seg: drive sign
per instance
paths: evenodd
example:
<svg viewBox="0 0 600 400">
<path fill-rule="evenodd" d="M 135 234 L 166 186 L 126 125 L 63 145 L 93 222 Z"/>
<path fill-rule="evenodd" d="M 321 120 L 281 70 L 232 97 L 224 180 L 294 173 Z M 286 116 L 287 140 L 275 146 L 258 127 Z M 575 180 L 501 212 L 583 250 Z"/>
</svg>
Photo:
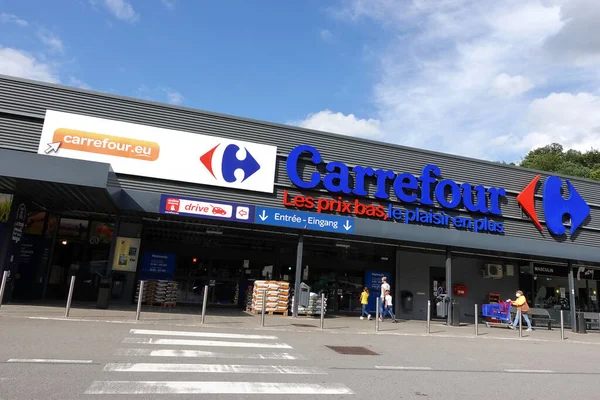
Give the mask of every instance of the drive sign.
<svg viewBox="0 0 600 400">
<path fill-rule="evenodd" d="M 273 193 L 275 170 L 277 148 L 273 146 L 148 126 L 54 111 L 48 110 L 45 117 L 38 153 L 54 156 L 109 163 L 116 173 L 255 191 Z"/>
</svg>

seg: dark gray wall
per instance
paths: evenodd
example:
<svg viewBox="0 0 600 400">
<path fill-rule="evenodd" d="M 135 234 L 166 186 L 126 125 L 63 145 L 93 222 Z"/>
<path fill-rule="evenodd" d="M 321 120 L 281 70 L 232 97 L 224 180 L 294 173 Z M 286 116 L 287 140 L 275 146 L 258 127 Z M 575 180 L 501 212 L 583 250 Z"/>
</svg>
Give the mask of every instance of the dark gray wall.
<svg viewBox="0 0 600 400">
<path fill-rule="evenodd" d="M 483 239 L 485 234 L 469 234 L 466 242 L 470 247 L 494 249 L 493 245 L 507 239 L 532 239 L 550 249 L 557 241 L 600 248 L 600 183 L 573 178 L 573 183 L 592 208 L 592 217 L 574 238 L 555 238 L 546 232 L 540 233 L 528 219 L 523 216 L 515 197 L 535 176 L 537 172 L 484 161 L 471 159 L 308 130 L 160 104 L 0 76 L 0 147 L 36 153 L 45 110 L 50 109 L 159 127 L 235 139 L 241 139 L 278 146 L 278 161 L 275 194 L 267 194 L 225 189 L 129 176 L 117 175 L 109 184 L 124 188 L 156 193 L 165 193 L 281 207 L 283 190 L 288 189 L 294 194 L 299 192 L 292 187 L 285 172 L 285 156 L 297 144 L 309 144 L 318 148 L 326 161 L 339 160 L 350 164 L 392 169 L 397 172 L 419 173 L 424 165 L 432 163 L 440 167 L 444 178 L 495 187 L 503 187 L 510 193 L 507 200 L 502 206 L 503 218 L 496 219 L 504 222 L 506 233 L 492 242 L 492 247 L 486 247 L 491 241 Z M 535 203 L 540 220 L 544 218 L 540 198 Z M 405 233 L 397 239 L 411 240 L 411 234 Z M 519 241 L 514 241 L 500 248 L 505 251 Z M 306 167 L 303 172 L 306 176 L 313 167 Z M 432 232 L 442 228 L 426 228 Z M 522 248 L 516 247 L 512 250 L 522 252 Z M 370 182 L 371 192 L 375 185 Z"/>
<path fill-rule="evenodd" d="M 466 322 L 474 321 L 474 304 L 482 305 L 486 300 L 486 296 L 491 292 L 500 292 L 502 301 L 508 298 L 514 298 L 515 291 L 519 289 L 519 263 L 500 260 L 457 257 L 452 259 L 452 283 L 464 285 L 468 287 L 468 295 L 463 297 L 452 296 L 459 302 L 461 309 L 461 321 Z M 400 287 L 396 292 L 404 290 L 411 291 L 414 296 L 414 307 L 412 313 L 405 313 L 400 306 L 401 299 L 396 301 L 398 314 L 402 318 L 426 320 L 427 302 L 433 289 L 430 285 L 430 267 L 445 268 L 445 254 L 437 253 L 429 254 L 404 251 L 400 251 L 399 257 L 400 271 L 399 277 Z M 487 263 L 510 264 L 514 265 L 514 276 L 504 276 L 500 279 L 483 278 L 482 269 Z"/>
</svg>

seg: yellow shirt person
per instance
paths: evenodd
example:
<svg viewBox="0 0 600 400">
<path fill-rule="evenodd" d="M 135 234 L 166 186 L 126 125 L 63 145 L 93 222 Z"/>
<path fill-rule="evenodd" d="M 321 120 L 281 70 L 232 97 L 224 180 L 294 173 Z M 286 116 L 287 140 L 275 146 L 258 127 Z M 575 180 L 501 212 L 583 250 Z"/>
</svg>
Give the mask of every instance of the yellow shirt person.
<svg viewBox="0 0 600 400">
<path fill-rule="evenodd" d="M 366 286 L 360 296 L 360 301 L 362 306 L 362 310 L 360 318 L 362 320 L 363 320 L 366 315 L 368 320 L 371 320 L 371 316 L 368 312 L 367 310 L 369 294 L 369 290 Z"/>
</svg>

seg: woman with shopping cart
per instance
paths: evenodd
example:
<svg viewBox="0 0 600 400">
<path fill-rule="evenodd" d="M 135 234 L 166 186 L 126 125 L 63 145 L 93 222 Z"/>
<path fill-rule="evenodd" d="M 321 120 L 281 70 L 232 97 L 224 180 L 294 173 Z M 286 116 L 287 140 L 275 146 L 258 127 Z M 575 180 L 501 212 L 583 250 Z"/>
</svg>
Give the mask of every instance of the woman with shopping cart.
<svg viewBox="0 0 600 400">
<path fill-rule="evenodd" d="M 517 308 L 517 312 L 513 324 L 509 325 L 509 328 L 515 329 L 519 322 L 519 315 L 523 315 L 522 316 L 527 324 L 528 328 L 527 330 L 528 332 L 532 331 L 532 326 L 527 314 L 530 308 L 529 307 L 525 296 L 521 290 L 516 291 L 516 300 L 507 299 L 507 301 Z"/>
</svg>

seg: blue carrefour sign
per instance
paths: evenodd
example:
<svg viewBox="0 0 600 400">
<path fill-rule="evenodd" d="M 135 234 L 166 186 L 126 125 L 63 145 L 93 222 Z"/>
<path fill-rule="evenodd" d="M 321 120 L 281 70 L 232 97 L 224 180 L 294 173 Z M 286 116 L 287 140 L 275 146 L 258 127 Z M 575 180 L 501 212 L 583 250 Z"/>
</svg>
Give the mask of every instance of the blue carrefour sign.
<svg viewBox="0 0 600 400">
<path fill-rule="evenodd" d="M 301 229 L 305 229 L 334 232 L 339 233 L 354 233 L 354 218 L 343 217 L 332 215 L 318 214 L 306 212 L 290 210 L 262 207 L 256 207 L 255 218 L 255 223 L 260 224 Z"/>
<path fill-rule="evenodd" d="M 293 184 L 302 189 L 315 189 L 320 183 L 328 192 L 364 197 L 368 195 L 366 178 L 371 177 L 375 179 L 376 187 L 375 198 L 386 200 L 391 197 L 386 188 L 390 187 L 397 199 L 405 203 L 418 203 L 424 206 L 434 206 L 434 200 L 444 208 L 453 209 L 464 206 L 468 211 L 486 214 L 501 215 L 500 203 L 506 195 L 505 189 L 465 183 L 460 184 L 448 179 L 441 179 L 441 169 L 434 164 L 424 165 L 420 177 L 406 172 L 397 174 L 394 170 L 376 169 L 371 167 L 355 166 L 351 168 L 341 161 L 330 161 L 325 164 L 325 174 L 316 170 L 310 174 L 308 179 L 304 179 L 299 172 L 298 164 L 301 157 L 307 157 L 315 166 L 322 163 L 323 159 L 319 151 L 314 147 L 307 145 L 299 145 L 289 153 L 286 165 L 287 174 Z"/>
</svg>

